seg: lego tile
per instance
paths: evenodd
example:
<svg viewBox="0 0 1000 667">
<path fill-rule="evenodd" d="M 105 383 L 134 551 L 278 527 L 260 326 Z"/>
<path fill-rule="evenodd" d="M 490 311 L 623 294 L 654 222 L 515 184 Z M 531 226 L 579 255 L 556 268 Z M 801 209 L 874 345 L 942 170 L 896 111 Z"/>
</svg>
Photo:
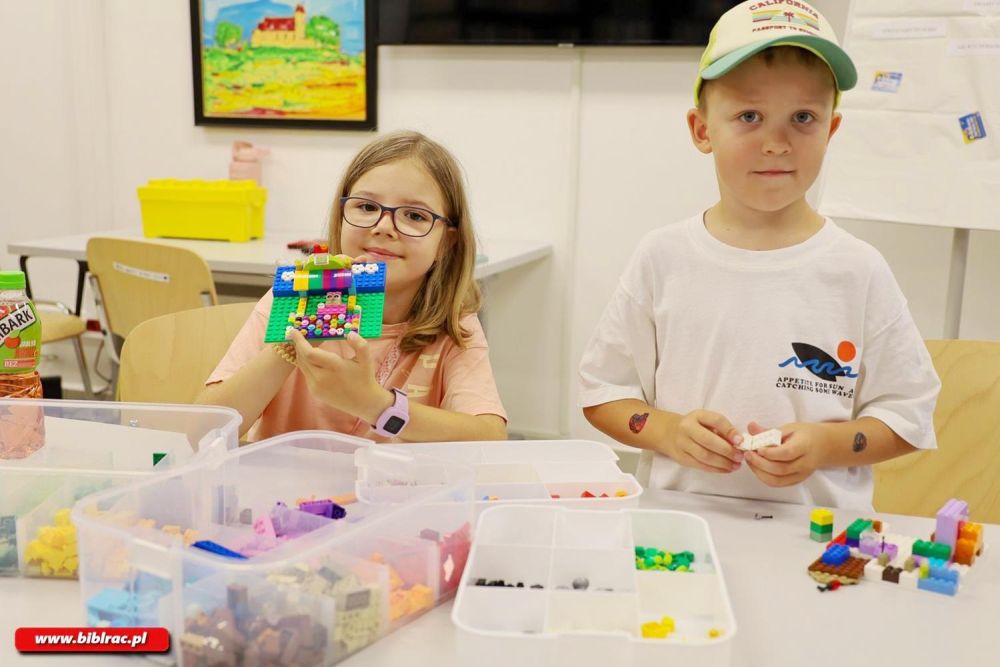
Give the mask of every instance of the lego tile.
<svg viewBox="0 0 1000 667">
<path fill-rule="evenodd" d="M 839 565 L 831 565 L 824 563 L 821 556 L 808 567 L 809 575 L 821 583 L 827 583 L 832 580 L 836 580 L 844 584 L 856 584 L 863 575 L 867 559 L 855 558 L 849 558 Z"/>
<path fill-rule="evenodd" d="M 291 296 L 295 294 L 294 290 L 292 289 L 295 270 L 295 266 L 278 266 L 275 271 L 274 280 L 272 286 L 272 292 L 275 297 L 282 296 Z"/>
</svg>

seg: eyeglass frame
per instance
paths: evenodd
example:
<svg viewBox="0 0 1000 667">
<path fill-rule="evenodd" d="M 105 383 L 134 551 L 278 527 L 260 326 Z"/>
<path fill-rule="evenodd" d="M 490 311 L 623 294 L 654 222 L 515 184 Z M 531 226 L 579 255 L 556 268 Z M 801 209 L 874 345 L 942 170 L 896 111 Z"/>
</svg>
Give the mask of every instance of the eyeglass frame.
<svg viewBox="0 0 1000 667">
<path fill-rule="evenodd" d="M 389 212 L 392 225 L 396 232 L 410 238 L 424 238 L 430 234 L 438 220 L 442 220 L 448 227 L 458 228 L 458 223 L 453 221 L 426 208 L 418 206 L 406 205 L 392 207 L 384 205 L 370 198 L 354 196 L 342 196 L 340 200 L 342 220 L 351 226 L 361 229 L 371 229 L 377 226 L 386 213 Z M 405 209 L 414 209 L 428 213 L 432 218 L 432 223 L 425 234 L 419 235 L 408 234 L 400 230 L 395 219 L 396 210 Z M 346 216 L 345 207 L 346 202 L 353 199 L 370 202 L 382 209 L 372 225 L 366 227 L 358 225 L 349 221 Z"/>
</svg>

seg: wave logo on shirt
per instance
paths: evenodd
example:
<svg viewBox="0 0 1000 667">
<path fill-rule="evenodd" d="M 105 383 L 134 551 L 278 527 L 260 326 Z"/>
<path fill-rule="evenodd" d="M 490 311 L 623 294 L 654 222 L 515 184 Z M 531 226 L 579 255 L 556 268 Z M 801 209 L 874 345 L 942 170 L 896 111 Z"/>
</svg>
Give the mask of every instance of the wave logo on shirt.
<svg viewBox="0 0 1000 667">
<path fill-rule="evenodd" d="M 845 340 L 838 343 L 837 354 L 837 359 L 820 348 L 806 343 L 796 342 L 791 343 L 795 355 L 778 364 L 782 368 L 794 364 L 796 368 L 804 368 L 817 377 L 823 380 L 836 382 L 840 376 L 853 379 L 859 377 L 847 363 L 855 359 L 857 353 L 856 346 L 850 341 Z"/>
</svg>

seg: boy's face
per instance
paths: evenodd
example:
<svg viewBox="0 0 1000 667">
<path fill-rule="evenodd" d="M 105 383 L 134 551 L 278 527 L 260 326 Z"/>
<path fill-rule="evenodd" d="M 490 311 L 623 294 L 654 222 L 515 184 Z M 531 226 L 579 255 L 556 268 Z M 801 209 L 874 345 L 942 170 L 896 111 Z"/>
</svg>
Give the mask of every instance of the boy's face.
<svg viewBox="0 0 1000 667">
<path fill-rule="evenodd" d="M 840 125 L 841 116 L 833 112 L 834 90 L 832 75 L 826 67 L 805 64 L 794 54 L 783 48 L 770 64 L 759 56 L 751 58 L 721 78 L 708 83 L 702 94 L 702 108 L 688 112 L 688 122 L 694 143 L 703 153 L 713 153 L 722 199 L 760 212 L 776 212 L 804 199 L 805 194 L 818 175 L 829 139 Z"/>
</svg>

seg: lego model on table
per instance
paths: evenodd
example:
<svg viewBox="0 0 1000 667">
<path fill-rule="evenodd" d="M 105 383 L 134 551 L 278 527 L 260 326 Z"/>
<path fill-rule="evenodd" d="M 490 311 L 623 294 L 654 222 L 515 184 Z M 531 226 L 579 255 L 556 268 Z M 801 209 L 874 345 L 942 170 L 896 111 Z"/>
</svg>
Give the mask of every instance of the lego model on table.
<svg viewBox="0 0 1000 667">
<path fill-rule="evenodd" d="M 935 531 L 925 540 L 890 533 L 887 524 L 875 519 L 857 519 L 828 544 L 822 555 L 808 567 L 808 574 L 821 585 L 820 590 L 831 590 L 843 585 L 857 584 L 863 580 L 887 582 L 907 589 L 928 591 L 953 596 L 958 593 L 960 581 L 964 580 L 984 548 L 982 524 L 969 521 L 968 503 L 952 498 L 937 513 Z M 812 539 L 832 535 L 832 513 L 821 508 L 813 511 L 810 531 Z"/>
<path fill-rule="evenodd" d="M 347 255 L 329 255 L 326 246 L 317 245 L 305 260 L 296 260 L 294 264 L 277 267 L 272 288 L 273 302 L 265 334 L 264 343 L 285 343 L 293 329 L 298 329 L 310 340 L 339 340 L 354 332 L 365 338 L 377 338 L 381 336 L 386 280 L 386 266 L 384 262 L 353 262 Z"/>
<path fill-rule="evenodd" d="M 628 509 L 605 511 L 507 504 L 490 507 L 481 513 L 472 548 L 452 611 L 452 620 L 457 629 L 458 664 L 497 667 L 514 664 L 574 667 L 585 664 L 653 666 L 676 665 L 722 666 L 730 664 L 736 624 L 707 522 L 696 515 L 680 511 Z"/>
</svg>

